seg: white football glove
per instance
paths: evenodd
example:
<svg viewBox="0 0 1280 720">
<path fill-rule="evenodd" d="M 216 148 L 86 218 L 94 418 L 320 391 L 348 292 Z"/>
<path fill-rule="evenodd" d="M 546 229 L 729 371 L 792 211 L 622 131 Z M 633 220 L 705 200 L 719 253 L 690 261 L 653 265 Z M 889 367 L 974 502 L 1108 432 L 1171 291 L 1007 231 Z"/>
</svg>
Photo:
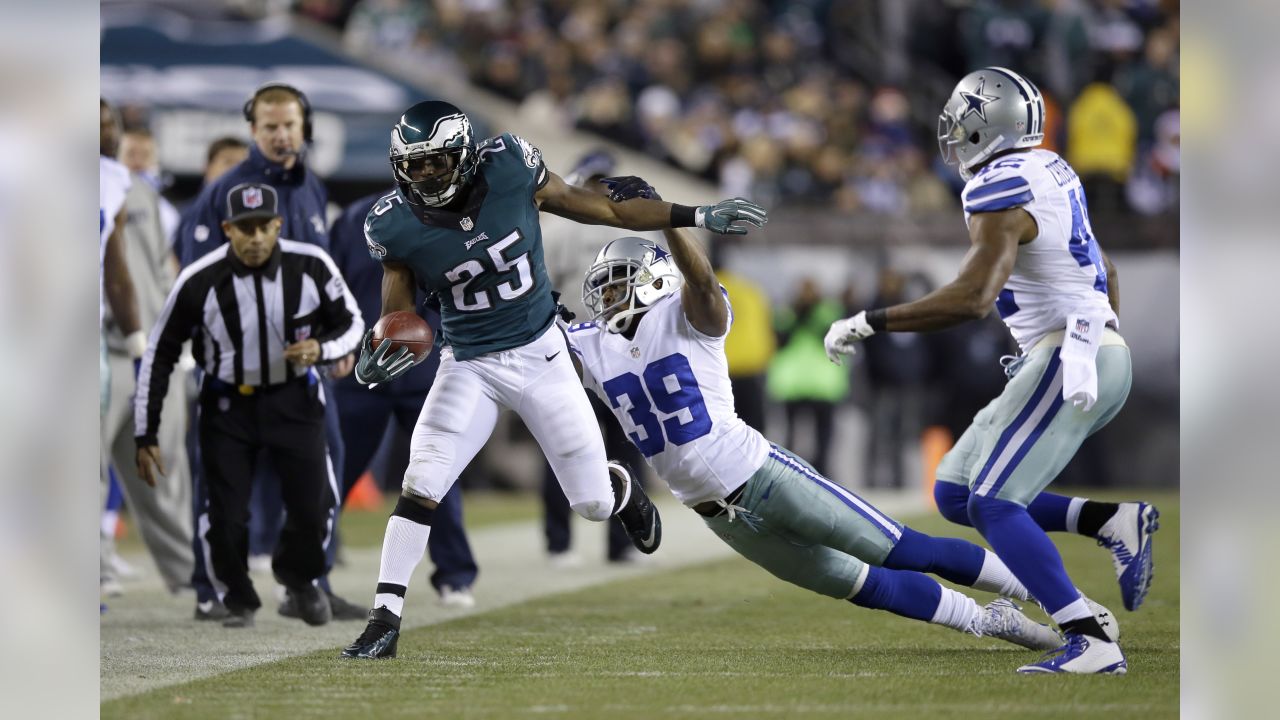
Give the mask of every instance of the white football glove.
<svg viewBox="0 0 1280 720">
<path fill-rule="evenodd" d="M 856 354 L 855 343 L 872 336 L 875 332 L 866 320 L 866 311 L 862 311 L 853 316 L 836 321 L 831 326 L 824 339 L 824 346 L 829 360 L 837 365 L 842 365 L 842 356 Z"/>
</svg>

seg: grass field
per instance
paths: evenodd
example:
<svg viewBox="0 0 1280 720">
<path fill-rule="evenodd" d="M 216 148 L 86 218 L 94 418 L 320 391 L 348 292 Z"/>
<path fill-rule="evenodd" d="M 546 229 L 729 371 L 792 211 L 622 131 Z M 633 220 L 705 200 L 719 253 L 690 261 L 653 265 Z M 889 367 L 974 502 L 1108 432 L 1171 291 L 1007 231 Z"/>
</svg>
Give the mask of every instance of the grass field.
<svg viewBox="0 0 1280 720">
<path fill-rule="evenodd" d="M 1160 504 L 1163 528 L 1157 535 L 1157 573 L 1152 593 L 1138 614 L 1123 611 L 1108 555 L 1085 538 L 1055 535 L 1074 578 L 1088 594 L 1118 612 L 1131 671 L 1127 677 L 1018 676 L 1012 670 L 1037 654 L 819 597 L 782 583 L 742 559 L 735 558 L 563 594 L 408 632 L 401 640 L 398 660 L 374 663 L 338 660 L 337 648 L 112 701 L 102 705 L 102 718 L 179 718 L 378 717 L 501 718 L 536 716 L 579 718 L 753 717 L 919 717 L 934 713 L 947 717 L 1175 717 L 1178 711 L 1179 643 L 1179 519 L 1177 494 L 1144 494 Z M 936 517 L 907 519 L 919 530 L 978 538 Z"/>
</svg>

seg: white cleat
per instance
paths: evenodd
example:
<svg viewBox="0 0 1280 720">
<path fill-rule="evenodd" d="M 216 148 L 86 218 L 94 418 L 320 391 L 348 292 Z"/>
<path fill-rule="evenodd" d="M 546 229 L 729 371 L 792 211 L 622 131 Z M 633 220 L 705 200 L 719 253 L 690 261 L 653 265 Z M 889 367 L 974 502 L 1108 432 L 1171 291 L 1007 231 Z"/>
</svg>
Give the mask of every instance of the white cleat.
<svg viewBox="0 0 1280 720">
<path fill-rule="evenodd" d="M 1014 602 L 1006 598 L 999 598 L 984 606 L 967 631 L 978 637 L 992 637 L 1004 640 L 1026 648 L 1044 651 L 1062 647 L 1063 639 L 1055 630 L 1046 625 L 1037 623 L 1025 616 Z"/>
<path fill-rule="evenodd" d="M 1035 663 L 1022 666 L 1016 671 L 1025 674 L 1048 673 L 1109 674 L 1122 675 L 1127 673 L 1127 662 L 1118 644 L 1079 634 L 1068 634 L 1066 643 L 1059 648 L 1057 654 Z"/>
<path fill-rule="evenodd" d="M 475 607 L 476 603 L 475 599 L 469 587 L 454 588 L 447 585 L 442 585 L 439 591 L 439 601 L 442 606 L 459 609 L 467 609 Z"/>
<path fill-rule="evenodd" d="M 1130 611 L 1138 609 L 1148 593 L 1153 577 L 1152 535 L 1159 527 L 1159 511 L 1152 505 L 1140 502 L 1119 503 L 1118 511 L 1100 528 L 1097 537 L 1098 544 L 1108 549 L 1111 553 L 1125 608 Z"/>
</svg>

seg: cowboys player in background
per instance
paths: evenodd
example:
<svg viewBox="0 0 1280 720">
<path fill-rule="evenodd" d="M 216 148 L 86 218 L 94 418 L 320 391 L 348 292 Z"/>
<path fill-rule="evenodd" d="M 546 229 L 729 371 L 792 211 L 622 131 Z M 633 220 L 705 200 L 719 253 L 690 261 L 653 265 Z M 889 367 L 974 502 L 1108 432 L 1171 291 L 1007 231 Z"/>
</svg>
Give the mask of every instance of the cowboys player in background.
<svg viewBox="0 0 1280 720">
<path fill-rule="evenodd" d="M 388 522 L 373 606 L 365 631 L 341 655 L 353 658 L 395 657 L 406 587 L 424 552 L 436 506 L 489 437 L 502 406 L 518 413 L 542 448 L 575 512 L 595 522 L 617 515 L 640 552 L 653 553 L 661 540 L 658 512 L 624 466 L 608 462 L 594 413 L 580 387 L 563 332 L 556 327 L 557 307 L 543 259 L 539 211 L 547 211 L 579 222 L 645 230 L 696 225 L 720 233 L 747 232 L 734 222 L 764 223 L 764 210 L 740 198 L 695 208 L 648 199 L 620 205 L 601 195 L 568 184 L 545 167 L 539 150 L 517 135 L 505 134 L 475 143 L 469 118 L 450 103 L 429 100 L 408 108 L 391 130 L 390 159 L 398 190 L 381 198 L 366 216 L 365 233 L 370 252 L 383 266 L 382 314 L 413 310 L 415 286 L 437 296 L 440 303 L 443 348 L 439 370 L 414 431 L 402 494 Z M 405 347 L 389 353 L 390 342 L 373 349 L 367 333 L 355 372 L 362 385 L 389 382 L 407 371 L 414 361 Z"/>
<path fill-rule="evenodd" d="M 939 465 L 935 493 L 939 509 L 952 521 L 974 525 L 1064 632 L 1066 642 L 1055 656 L 1018 668 L 1021 673 L 1125 673 L 1127 660 L 1071 581 L 1046 530 L 1071 531 L 1094 537 L 1112 552 L 1127 610 L 1141 604 L 1152 578 L 1151 534 L 1157 529 L 1158 512 L 1149 503 L 1101 503 L 1042 492 L 1089 435 L 1102 428 L 1119 412 L 1129 393 L 1132 377 L 1129 349 L 1118 332 L 1119 290 L 1115 270 L 1093 235 L 1081 182 L 1073 169 L 1056 153 L 1036 148 L 1043 139 L 1045 105 L 1035 84 L 1007 69 L 989 66 L 961 79 L 939 117 L 939 145 L 944 158 L 968 181 L 961 196 L 972 245 L 954 281 L 915 302 L 864 311 L 833 323 L 824 342 L 833 362 L 855 351 L 855 343 L 879 332 L 937 331 L 986 316 L 993 303 L 1023 352 L 1007 368 L 1010 379 L 1003 393 L 984 408 Z"/>
</svg>

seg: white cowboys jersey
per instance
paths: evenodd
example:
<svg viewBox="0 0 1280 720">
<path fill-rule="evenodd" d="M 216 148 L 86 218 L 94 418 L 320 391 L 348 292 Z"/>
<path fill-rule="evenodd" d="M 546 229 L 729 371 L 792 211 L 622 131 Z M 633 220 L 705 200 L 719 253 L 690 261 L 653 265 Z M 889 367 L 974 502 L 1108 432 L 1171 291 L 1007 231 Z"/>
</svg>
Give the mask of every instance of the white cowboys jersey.
<svg viewBox="0 0 1280 720">
<path fill-rule="evenodd" d="M 100 324 L 102 320 L 105 301 L 102 291 L 103 281 L 103 266 L 107 241 L 114 230 L 116 216 L 124 205 L 126 196 L 131 184 L 130 174 L 126 167 L 114 160 L 100 156 Z"/>
<path fill-rule="evenodd" d="M 1038 149 L 1006 155 L 980 170 L 966 185 L 962 195 L 966 224 L 973 214 L 1021 207 L 1035 219 L 1039 232 L 1033 241 L 1020 246 L 1012 274 L 996 300 L 997 310 L 1024 352 L 1047 334 L 1065 329 L 1068 316 L 1076 313 L 1105 318 L 1106 322 L 1119 324 L 1107 298 L 1107 276 L 1097 240 L 1092 233 L 1085 196 L 1078 176 L 1062 157 L 1050 151 Z"/>
<path fill-rule="evenodd" d="M 767 439 L 736 416 L 724 348 L 725 337 L 705 337 L 690 325 L 683 311 L 679 292 L 659 300 L 641 318 L 633 341 L 590 322 L 569 327 L 570 346 L 583 364 L 583 383 L 608 404 L 630 438 L 681 502 L 688 506 L 722 498 L 740 486 L 765 463 L 769 450 Z"/>
</svg>

